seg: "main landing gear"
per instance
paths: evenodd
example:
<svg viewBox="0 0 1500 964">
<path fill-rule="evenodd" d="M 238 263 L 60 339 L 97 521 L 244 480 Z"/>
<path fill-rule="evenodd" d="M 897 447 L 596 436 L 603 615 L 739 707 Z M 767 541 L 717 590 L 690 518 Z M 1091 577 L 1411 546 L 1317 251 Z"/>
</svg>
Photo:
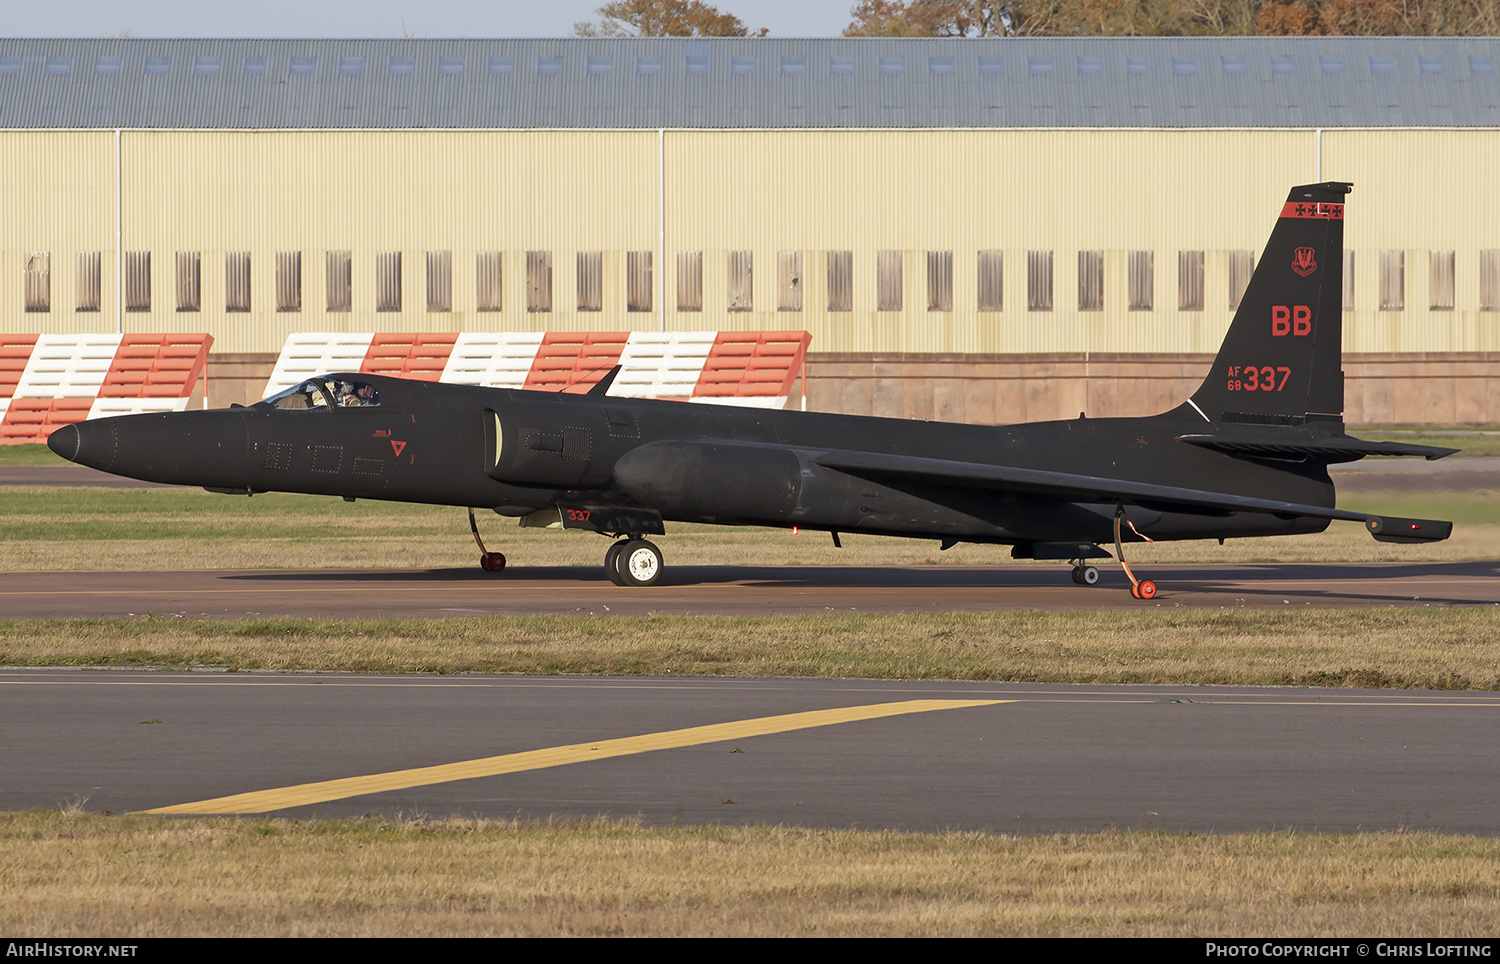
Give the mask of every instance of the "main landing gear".
<svg viewBox="0 0 1500 964">
<path fill-rule="evenodd" d="M 1071 578 L 1076 584 L 1090 586 L 1096 585 L 1100 578 L 1100 572 L 1096 567 L 1077 561 L 1071 572 Z"/>
<path fill-rule="evenodd" d="M 631 535 L 626 538 L 612 543 L 605 555 L 605 570 L 610 581 L 616 585 L 641 587 L 654 585 L 659 579 L 663 570 L 663 556 L 656 545 L 635 535 Z"/>
<path fill-rule="evenodd" d="M 478 532 L 474 509 L 470 506 L 468 513 L 470 527 L 481 554 L 480 561 L 480 567 L 486 571 L 499 573 L 504 570 L 506 563 L 506 557 L 501 553 L 488 551 L 485 546 Z"/>
</svg>

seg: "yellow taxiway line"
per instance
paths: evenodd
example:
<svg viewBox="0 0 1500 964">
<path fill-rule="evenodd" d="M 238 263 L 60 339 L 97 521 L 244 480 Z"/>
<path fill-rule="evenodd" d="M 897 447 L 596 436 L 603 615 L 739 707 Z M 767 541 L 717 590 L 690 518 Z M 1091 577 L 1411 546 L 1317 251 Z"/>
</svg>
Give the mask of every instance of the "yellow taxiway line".
<svg viewBox="0 0 1500 964">
<path fill-rule="evenodd" d="M 940 710 L 994 705 L 1014 700 L 928 700 L 901 701 L 796 713 L 729 722 L 600 741 L 554 747 L 439 765 L 271 789 L 146 810 L 152 814 L 233 814 L 260 813 L 320 803 L 360 795 L 571 764 L 666 749 L 705 744 L 835 724 Z"/>
</svg>

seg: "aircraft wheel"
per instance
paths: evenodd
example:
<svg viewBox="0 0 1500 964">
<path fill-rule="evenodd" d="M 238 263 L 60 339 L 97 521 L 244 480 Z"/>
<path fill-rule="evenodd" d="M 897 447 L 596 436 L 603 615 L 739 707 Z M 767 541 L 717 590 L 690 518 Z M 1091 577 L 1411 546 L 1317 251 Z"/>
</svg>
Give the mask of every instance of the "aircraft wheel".
<svg viewBox="0 0 1500 964">
<path fill-rule="evenodd" d="M 613 584 L 620 586 L 626 585 L 619 571 L 619 559 L 621 551 L 628 542 L 625 540 L 620 540 L 611 544 L 605 555 L 605 567 L 606 575 Z"/>
<path fill-rule="evenodd" d="M 1074 566 L 1069 574 L 1072 580 L 1076 584 L 1083 585 L 1082 572 L 1082 567 L 1078 566 Z"/>
<path fill-rule="evenodd" d="M 1099 582 L 1100 576 L 1099 570 L 1093 566 L 1081 566 L 1077 571 L 1078 573 L 1077 580 L 1081 585 L 1094 586 Z"/>
<path fill-rule="evenodd" d="M 486 571 L 495 572 L 499 572 L 503 571 L 506 565 L 506 558 L 502 553 L 496 552 L 487 552 L 481 555 L 480 564 L 481 568 Z"/>
<path fill-rule="evenodd" d="M 1143 599 L 1151 599 L 1156 597 L 1157 593 L 1157 588 L 1154 582 L 1150 580 L 1142 580 L 1137 584 L 1132 586 L 1131 592 L 1134 598 Z"/>
<path fill-rule="evenodd" d="M 663 558 L 658 548 L 647 540 L 628 540 L 622 547 L 617 558 L 617 569 L 623 585 L 632 586 L 651 586 L 657 582 L 663 570 Z"/>
</svg>

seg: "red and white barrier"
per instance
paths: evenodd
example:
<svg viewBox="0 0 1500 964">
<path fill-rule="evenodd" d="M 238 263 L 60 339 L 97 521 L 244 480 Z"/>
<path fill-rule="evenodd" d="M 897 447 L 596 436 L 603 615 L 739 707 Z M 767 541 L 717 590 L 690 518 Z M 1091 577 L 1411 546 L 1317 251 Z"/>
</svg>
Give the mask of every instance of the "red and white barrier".
<svg viewBox="0 0 1500 964">
<path fill-rule="evenodd" d="M 617 364 L 623 367 L 606 394 L 617 397 L 656 398 L 779 409 L 786 406 L 796 379 L 801 375 L 811 335 L 801 331 L 712 332 L 384 333 L 302 333 L 289 336 L 264 392 L 267 397 L 315 375 L 341 371 L 383 374 L 447 383 L 516 389 L 585 392 Z"/>
<path fill-rule="evenodd" d="M 0 444 L 41 443 L 58 427 L 87 419 L 151 411 L 184 411 L 206 363 L 213 336 L 205 334 L 32 334 L 0 336 Z"/>
</svg>

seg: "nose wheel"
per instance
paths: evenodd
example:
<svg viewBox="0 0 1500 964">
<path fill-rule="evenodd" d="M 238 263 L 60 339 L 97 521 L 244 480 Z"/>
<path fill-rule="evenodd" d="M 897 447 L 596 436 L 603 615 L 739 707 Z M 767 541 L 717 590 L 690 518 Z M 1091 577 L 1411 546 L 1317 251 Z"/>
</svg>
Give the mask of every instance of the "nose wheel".
<svg viewBox="0 0 1500 964">
<path fill-rule="evenodd" d="M 664 567 L 663 558 L 659 548 L 649 541 L 637 538 L 629 538 L 613 543 L 606 552 L 605 561 L 606 574 L 614 585 L 640 587 L 654 585 L 659 579 Z"/>
</svg>

